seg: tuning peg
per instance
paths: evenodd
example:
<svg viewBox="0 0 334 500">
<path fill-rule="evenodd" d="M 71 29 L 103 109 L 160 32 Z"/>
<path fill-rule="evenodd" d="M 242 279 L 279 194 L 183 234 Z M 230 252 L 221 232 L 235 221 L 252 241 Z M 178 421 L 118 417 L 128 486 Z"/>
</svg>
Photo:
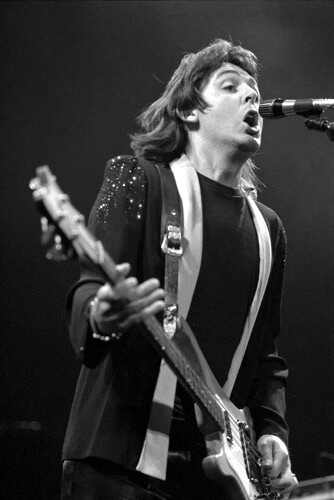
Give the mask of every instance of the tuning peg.
<svg viewBox="0 0 334 500">
<path fill-rule="evenodd" d="M 29 183 L 29 188 L 33 191 L 37 190 L 40 186 L 40 182 L 38 178 L 36 177 L 32 179 L 31 179 Z"/>
<path fill-rule="evenodd" d="M 51 225 L 46 217 L 41 217 L 41 228 L 42 232 L 41 241 L 42 246 L 47 247 L 46 258 L 50 260 L 60 261 L 64 261 L 73 256 L 73 250 L 64 243 L 61 236 L 57 232 L 56 228 L 52 223 Z"/>
<path fill-rule="evenodd" d="M 63 243 L 60 235 L 55 233 L 54 236 L 54 242 L 52 246 L 48 248 L 46 255 L 46 258 L 50 260 L 59 261 L 64 261 L 68 259 L 69 255 L 68 249 L 66 247 Z"/>
<path fill-rule="evenodd" d="M 41 233 L 42 231 L 41 242 L 42 246 L 46 246 L 47 247 L 51 245 L 53 245 L 55 237 L 56 229 L 54 225 L 50 223 L 46 217 L 41 217 L 40 221 L 41 225 Z"/>
</svg>

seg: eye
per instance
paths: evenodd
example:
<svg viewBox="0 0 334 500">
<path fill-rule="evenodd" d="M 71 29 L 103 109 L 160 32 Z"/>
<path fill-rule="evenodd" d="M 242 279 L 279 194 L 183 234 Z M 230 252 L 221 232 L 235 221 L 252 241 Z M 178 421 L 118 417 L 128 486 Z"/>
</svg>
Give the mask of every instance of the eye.
<svg viewBox="0 0 334 500">
<path fill-rule="evenodd" d="M 227 84 L 223 86 L 223 89 L 226 90 L 234 90 L 236 88 L 234 84 Z"/>
</svg>

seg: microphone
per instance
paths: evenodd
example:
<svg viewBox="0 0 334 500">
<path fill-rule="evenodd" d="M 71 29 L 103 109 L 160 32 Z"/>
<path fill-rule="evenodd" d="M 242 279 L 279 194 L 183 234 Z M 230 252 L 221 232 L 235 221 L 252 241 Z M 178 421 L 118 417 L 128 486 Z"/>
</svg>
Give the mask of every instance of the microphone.
<svg viewBox="0 0 334 500">
<path fill-rule="evenodd" d="M 322 111 L 327 108 L 334 108 L 334 99 L 315 99 L 311 98 L 305 99 L 295 99 L 297 100 L 276 98 L 276 99 L 265 100 L 260 103 L 259 108 L 259 114 L 264 118 L 273 118 L 275 119 L 296 114 L 306 116 L 316 115 L 319 116 Z"/>
</svg>

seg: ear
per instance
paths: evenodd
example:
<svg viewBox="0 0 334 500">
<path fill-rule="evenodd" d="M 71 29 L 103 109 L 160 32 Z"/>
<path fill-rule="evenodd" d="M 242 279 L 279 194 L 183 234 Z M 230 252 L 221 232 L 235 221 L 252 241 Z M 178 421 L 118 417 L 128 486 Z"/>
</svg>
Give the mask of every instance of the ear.
<svg viewBox="0 0 334 500">
<path fill-rule="evenodd" d="M 187 123 L 196 123 L 198 122 L 199 110 L 195 108 L 195 109 L 186 111 L 176 110 L 177 115 L 178 115 L 181 120 Z"/>
</svg>

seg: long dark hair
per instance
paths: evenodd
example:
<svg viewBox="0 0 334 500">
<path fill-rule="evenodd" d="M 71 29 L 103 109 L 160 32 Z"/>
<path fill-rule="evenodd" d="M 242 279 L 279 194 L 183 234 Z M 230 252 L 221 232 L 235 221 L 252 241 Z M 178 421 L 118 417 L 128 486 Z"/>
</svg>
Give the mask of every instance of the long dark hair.
<svg viewBox="0 0 334 500">
<path fill-rule="evenodd" d="M 189 111 L 196 108 L 202 111 L 206 108 L 207 104 L 200 93 L 213 72 L 220 68 L 223 63 L 231 63 L 242 68 L 257 81 L 258 77 L 257 57 L 251 52 L 238 45 L 222 39 L 216 39 L 209 46 L 198 52 L 185 55 L 166 87 L 161 97 L 154 102 L 138 116 L 138 121 L 141 131 L 131 136 L 131 146 L 135 154 L 156 162 L 168 163 L 181 156 L 185 151 L 188 140 L 187 132 L 183 122 L 178 116 L 177 111 Z M 241 182 L 245 188 L 257 186 L 257 179 L 254 171 L 255 166 L 252 160 L 248 160 L 244 165 L 241 176 Z"/>
</svg>

